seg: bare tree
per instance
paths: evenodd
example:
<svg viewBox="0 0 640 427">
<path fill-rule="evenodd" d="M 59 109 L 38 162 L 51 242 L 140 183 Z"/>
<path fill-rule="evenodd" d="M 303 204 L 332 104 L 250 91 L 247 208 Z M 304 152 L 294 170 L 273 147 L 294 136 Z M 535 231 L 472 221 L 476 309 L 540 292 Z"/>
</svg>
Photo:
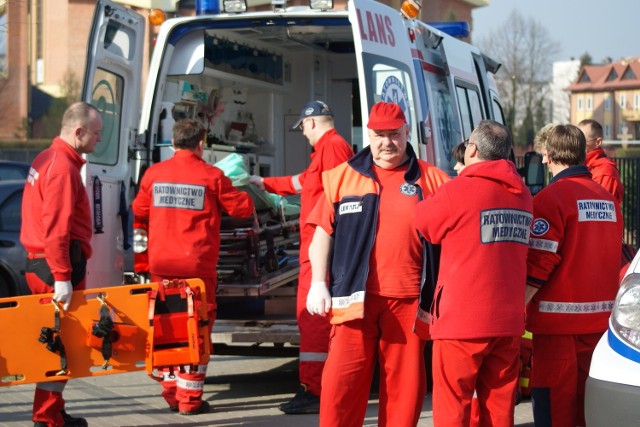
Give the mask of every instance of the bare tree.
<svg viewBox="0 0 640 427">
<path fill-rule="evenodd" d="M 537 123 L 540 117 L 546 117 L 539 111 L 548 95 L 548 84 L 551 78 L 553 60 L 560 50 L 560 44 L 551 38 L 547 30 L 543 25 L 529 17 L 523 17 L 518 11 L 513 10 L 504 24 L 492 31 L 484 38 L 478 41 L 478 45 L 490 56 L 500 62 L 502 66 L 496 76 L 496 81 L 506 115 L 507 124 L 511 127 L 516 145 L 525 145 L 531 143 L 537 129 L 546 123 Z"/>
</svg>

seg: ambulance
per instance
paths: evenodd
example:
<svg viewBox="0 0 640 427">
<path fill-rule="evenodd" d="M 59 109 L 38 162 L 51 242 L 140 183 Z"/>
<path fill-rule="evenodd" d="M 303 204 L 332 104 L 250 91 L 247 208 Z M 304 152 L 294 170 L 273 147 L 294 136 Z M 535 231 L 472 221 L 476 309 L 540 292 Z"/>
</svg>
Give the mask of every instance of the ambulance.
<svg viewBox="0 0 640 427">
<path fill-rule="evenodd" d="M 289 7 L 281 0 L 274 0 L 270 11 L 247 12 L 244 0 L 224 0 L 221 13 L 167 19 L 159 28 L 142 92 L 145 20 L 138 12 L 109 0 L 97 0 L 89 46 L 82 98 L 101 110 L 104 126 L 102 140 L 83 172 L 94 213 L 93 255 L 86 270 L 89 288 L 121 284 L 125 275 L 125 259 L 132 245 L 130 207 L 145 168 L 171 156 L 171 124 L 184 117 L 202 120 L 208 131 L 204 158 L 213 165 L 231 156 L 240 156 L 250 175 L 273 176 L 297 174 L 307 166 L 311 148 L 299 130 L 291 129 L 308 100 L 324 100 L 334 112 L 336 130 L 358 150 L 368 145 L 366 125 L 370 108 L 378 101 L 395 102 L 402 107 L 410 127 L 410 143 L 419 157 L 454 175 L 451 149 L 468 137 L 479 120 L 490 119 L 505 123 L 493 76 L 501 65 L 461 39 L 469 35 L 466 24 L 429 25 L 415 19 L 420 4 L 407 0 L 399 11 L 373 0 L 349 0 L 345 10 L 333 10 L 332 0 L 311 0 L 308 6 Z M 220 309 L 216 329 L 225 326 L 225 300 L 232 304 L 233 324 L 246 333 L 251 325 L 260 331 L 246 340 L 254 342 L 296 343 L 295 286 L 297 275 L 295 218 L 277 214 L 278 220 L 270 225 L 255 224 L 227 232 L 249 239 L 259 248 L 257 254 L 238 258 L 243 273 L 228 281 L 220 278 L 218 294 Z M 144 273 L 145 231 L 134 237 L 137 273 Z M 288 318 L 289 334 L 268 336 L 268 327 Z M 220 340 L 231 343 L 244 338 L 220 332 Z"/>
</svg>

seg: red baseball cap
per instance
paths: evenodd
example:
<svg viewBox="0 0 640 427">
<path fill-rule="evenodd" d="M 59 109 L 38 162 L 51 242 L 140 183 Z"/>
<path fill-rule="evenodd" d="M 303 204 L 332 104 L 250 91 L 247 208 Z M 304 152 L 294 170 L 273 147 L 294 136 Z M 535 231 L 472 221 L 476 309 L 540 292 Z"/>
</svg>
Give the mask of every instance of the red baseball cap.
<svg viewBox="0 0 640 427">
<path fill-rule="evenodd" d="M 405 116 L 400 106 L 394 103 L 378 102 L 371 109 L 367 126 L 369 129 L 376 130 L 392 130 L 401 128 L 406 122 Z"/>
</svg>

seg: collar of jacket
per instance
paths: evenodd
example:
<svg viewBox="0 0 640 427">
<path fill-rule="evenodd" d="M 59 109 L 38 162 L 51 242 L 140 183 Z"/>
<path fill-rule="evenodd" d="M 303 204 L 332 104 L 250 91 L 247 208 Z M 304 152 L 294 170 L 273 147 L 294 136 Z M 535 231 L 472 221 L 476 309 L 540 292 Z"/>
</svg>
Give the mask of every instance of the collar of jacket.
<svg viewBox="0 0 640 427">
<path fill-rule="evenodd" d="M 370 147 L 368 146 L 362 150 L 351 158 L 348 163 L 353 169 L 362 174 L 367 176 L 376 181 L 377 181 L 372 169 L 373 161 Z M 417 158 L 411 145 L 407 141 L 406 153 L 409 159 L 409 166 L 406 171 L 404 177 L 405 181 L 410 184 L 415 184 L 421 176 L 421 173 Z"/>
<path fill-rule="evenodd" d="M 587 175 L 591 178 L 591 174 L 585 165 L 575 165 L 563 170 L 553 177 L 549 184 L 551 184 L 563 178 L 576 176 L 581 175 Z"/>
</svg>

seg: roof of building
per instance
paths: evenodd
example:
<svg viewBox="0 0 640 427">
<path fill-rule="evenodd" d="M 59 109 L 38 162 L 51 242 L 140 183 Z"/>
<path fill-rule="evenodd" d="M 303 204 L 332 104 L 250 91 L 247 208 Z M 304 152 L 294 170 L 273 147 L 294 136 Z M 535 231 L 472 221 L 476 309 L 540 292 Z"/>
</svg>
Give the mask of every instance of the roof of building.
<svg viewBox="0 0 640 427">
<path fill-rule="evenodd" d="M 640 58 L 635 57 L 633 58 L 625 58 L 618 61 L 606 64 L 590 65 L 583 66 L 578 75 L 574 83 L 564 89 L 571 92 L 597 92 L 626 89 L 636 89 L 640 88 Z"/>
</svg>

